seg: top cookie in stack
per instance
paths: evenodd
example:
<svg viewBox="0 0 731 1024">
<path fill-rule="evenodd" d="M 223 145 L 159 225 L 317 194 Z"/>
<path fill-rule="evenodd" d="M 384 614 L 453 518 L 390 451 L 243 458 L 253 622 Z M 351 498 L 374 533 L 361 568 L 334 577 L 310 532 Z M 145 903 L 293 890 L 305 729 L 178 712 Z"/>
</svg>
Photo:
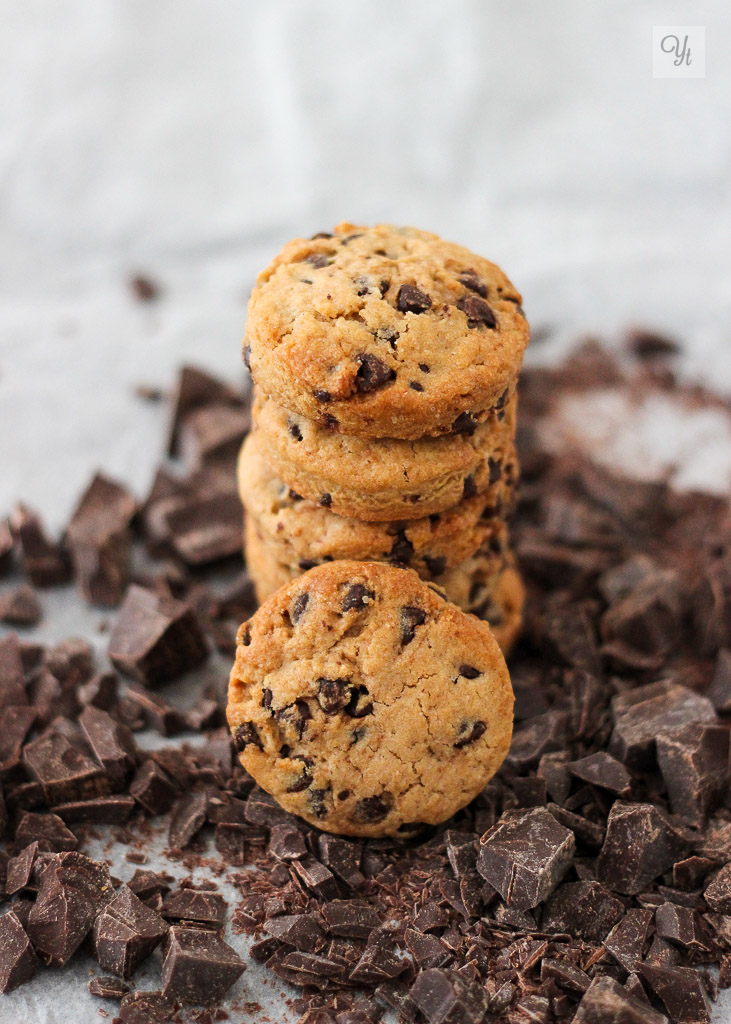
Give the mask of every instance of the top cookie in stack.
<svg viewBox="0 0 731 1024">
<path fill-rule="evenodd" d="M 330 233 L 290 242 L 259 277 L 250 299 L 244 357 L 257 387 L 253 432 L 242 453 L 239 481 L 247 512 L 249 559 L 258 587 L 261 597 L 303 567 L 302 538 L 325 527 L 312 512 L 316 506 L 349 521 L 375 560 L 387 560 L 436 566 L 453 582 L 439 580 L 440 572 L 418 571 L 439 583 L 468 611 L 482 607 L 512 559 L 505 538 L 505 522 L 517 476 L 514 440 L 516 425 L 516 386 L 529 333 L 519 294 L 497 265 L 425 231 L 381 225 L 369 228 L 344 223 Z M 439 537 L 438 517 L 465 504 L 488 525 L 474 533 L 476 545 L 457 563 L 442 554 L 430 560 L 429 550 L 409 552 L 403 536 Z M 383 543 L 384 529 L 363 530 L 364 523 L 381 523 L 394 539 L 394 552 Z M 273 498 L 276 493 L 287 503 L 286 525 Z M 288 555 L 287 532 L 297 529 L 300 536 Z M 348 557 L 336 547 L 322 558 Z M 465 577 L 455 589 L 453 570 Z M 429 516 L 430 530 L 419 528 Z"/>
</svg>

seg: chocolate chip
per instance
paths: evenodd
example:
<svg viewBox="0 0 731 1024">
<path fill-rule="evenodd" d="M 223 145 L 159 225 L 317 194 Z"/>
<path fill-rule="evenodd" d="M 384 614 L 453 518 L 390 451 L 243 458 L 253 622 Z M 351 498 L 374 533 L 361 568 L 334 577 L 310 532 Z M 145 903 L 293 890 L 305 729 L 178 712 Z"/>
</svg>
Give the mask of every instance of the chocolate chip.
<svg viewBox="0 0 731 1024">
<path fill-rule="evenodd" d="M 287 706 L 282 709 L 275 712 L 275 718 L 279 721 L 291 725 L 300 740 L 303 736 L 307 723 L 312 717 L 310 709 L 306 700 L 302 699 L 298 699 L 292 704 Z"/>
<path fill-rule="evenodd" d="M 445 572 L 447 565 L 447 560 L 445 556 L 431 556 L 425 555 L 424 558 L 427 568 L 431 576 L 440 576 Z"/>
<path fill-rule="evenodd" d="M 356 375 L 356 388 L 359 393 L 369 393 L 384 386 L 394 379 L 396 375 L 395 371 L 387 366 L 382 360 L 375 356 L 364 352 L 356 357 L 359 368 Z"/>
<path fill-rule="evenodd" d="M 307 256 L 304 261 L 305 262 L 317 269 L 323 268 L 333 263 L 332 256 L 321 252 L 316 252 Z"/>
<path fill-rule="evenodd" d="M 332 496 L 328 493 L 324 493 L 326 494 L 321 495 L 317 503 L 323 507 L 327 508 L 331 507 L 332 503 Z"/>
<path fill-rule="evenodd" d="M 292 607 L 291 614 L 291 622 L 296 625 L 299 621 L 307 608 L 309 601 L 309 593 L 306 591 L 302 591 L 296 598 Z"/>
<path fill-rule="evenodd" d="M 468 327 L 472 328 L 482 324 L 491 329 L 497 327 L 497 321 L 494 313 L 485 300 L 474 295 L 470 295 L 459 299 L 456 304 L 458 309 L 465 313 L 468 319 Z"/>
<path fill-rule="evenodd" d="M 424 389 L 423 385 L 416 381 L 409 381 L 409 386 L 412 390 L 423 393 Z"/>
<path fill-rule="evenodd" d="M 361 610 L 374 600 L 376 594 L 361 583 L 351 584 L 343 598 L 341 608 L 344 613 L 350 610 Z"/>
<path fill-rule="evenodd" d="M 427 613 L 422 609 L 412 606 L 403 606 L 400 612 L 401 645 L 406 646 L 414 639 L 416 627 L 425 623 L 427 618 Z"/>
<path fill-rule="evenodd" d="M 363 824 L 377 823 L 387 817 L 393 805 L 393 796 L 389 793 L 385 792 L 379 795 L 364 798 L 356 802 L 352 812 L 353 821 Z"/>
<path fill-rule="evenodd" d="M 234 747 L 239 752 L 243 752 L 248 745 L 254 745 L 263 751 L 263 746 L 256 727 L 252 722 L 243 722 L 236 730 L 234 734 Z"/>
<path fill-rule="evenodd" d="M 408 564 L 411 559 L 414 550 L 413 545 L 406 535 L 405 530 L 399 530 L 396 534 L 389 555 L 390 561 Z"/>
<path fill-rule="evenodd" d="M 464 478 L 463 489 L 463 498 L 468 499 L 473 497 L 478 493 L 476 484 L 473 475 L 469 475 Z"/>
<path fill-rule="evenodd" d="M 487 727 L 484 721 L 479 720 L 471 723 L 466 721 L 460 723 L 457 734 L 460 738 L 455 741 L 454 747 L 461 748 L 472 743 L 477 741 L 486 731 Z"/>
<path fill-rule="evenodd" d="M 332 397 L 329 391 L 322 389 L 317 389 L 313 391 L 313 396 L 318 402 L 323 403 L 327 403 L 331 401 Z"/>
<path fill-rule="evenodd" d="M 416 286 L 408 284 L 400 285 L 397 295 L 397 306 L 398 310 L 404 313 L 412 313 L 419 314 L 424 312 L 432 306 L 432 301 L 430 297 Z"/>
<path fill-rule="evenodd" d="M 458 275 L 458 280 L 463 286 L 476 293 L 484 299 L 487 298 L 488 292 L 487 286 L 474 270 L 470 269 L 462 272 Z"/>
<path fill-rule="evenodd" d="M 273 698 L 273 694 L 271 689 L 267 688 L 263 688 L 262 693 L 262 698 L 261 703 L 262 707 L 271 708 Z"/>
<path fill-rule="evenodd" d="M 334 237 L 333 233 L 325 232 L 318 232 L 311 236 L 311 240 L 324 239 L 329 239 Z"/>
<path fill-rule="evenodd" d="M 354 718 L 363 718 L 373 712 L 373 705 L 372 701 L 368 700 L 369 694 L 365 686 L 361 685 L 353 688 L 348 703 L 345 708 L 345 713 Z"/>
<path fill-rule="evenodd" d="M 243 349 L 243 361 L 246 368 L 250 373 L 251 370 L 251 348 L 249 344 L 246 344 Z"/>
<path fill-rule="evenodd" d="M 467 679 L 475 679 L 484 673 L 473 666 L 466 664 L 461 664 L 459 667 L 459 675 Z"/>
<path fill-rule="evenodd" d="M 350 700 L 350 681 L 342 678 L 333 680 L 321 678 L 318 682 L 318 702 L 327 715 L 337 713 L 344 709 Z"/>
<path fill-rule="evenodd" d="M 300 428 L 297 423 L 292 420 L 288 420 L 287 425 L 287 429 L 289 434 L 295 441 L 300 442 L 304 439 Z"/>
<path fill-rule="evenodd" d="M 473 415 L 467 411 L 459 414 L 452 424 L 452 433 L 458 435 L 463 434 L 471 437 L 475 432 L 477 428 L 477 423 Z"/>
</svg>

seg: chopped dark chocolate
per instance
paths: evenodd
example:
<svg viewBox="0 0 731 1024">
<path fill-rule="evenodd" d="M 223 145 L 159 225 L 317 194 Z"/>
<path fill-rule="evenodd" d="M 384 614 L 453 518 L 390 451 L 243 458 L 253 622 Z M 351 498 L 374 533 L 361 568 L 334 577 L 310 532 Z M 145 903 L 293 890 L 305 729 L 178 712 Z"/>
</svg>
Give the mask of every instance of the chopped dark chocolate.
<svg viewBox="0 0 731 1024">
<path fill-rule="evenodd" d="M 11 910 L 0 917 L 0 993 L 6 993 L 31 980 L 36 971 L 38 963 L 32 944 L 23 926 L 15 913 Z"/>
<path fill-rule="evenodd" d="M 172 921 L 195 922 L 217 928 L 222 927 L 225 920 L 228 905 L 223 897 L 217 892 L 194 890 L 187 887 L 169 892 L 163 901 L 162 910 L 162 916 L 168 920 Z"/>
<path fill-rule="evenodd" d="M 110 658 L 121 671 L 148 685 L 154 685 L 173 679 L 201 664 L 208 655 L 208 648 L 194 613 L 187 605 L 174 599 L 161 596 L 137 586 L 130 586 L 112 631 L 108 649 Z"/>
<path fill-rule="evenodd" d="M 451 970 L 432 968 L 419 973 L 409 992 L 410 997 L 423 1014 L 428 1024 L 446 1024 L 452 1022 L 463 1024 L 483 1024 L 488 1006 L 488 996 L 480 985 L 471 985 L 455 971 Z"/>
<path fill-rule="evenodd" d="M 729 733 L 727 728 L 706 722 L 693 722 L 671 733 L 664 732 L 658 735 L 656 741 L 657 759 L 665 784 L 672 811 L 688 825 L 699 827 L 704 824 L 709 814 L 718 804 L 728 789 L 729 777 Z"/>
<path fill-rule="evenodd" d="M 597 862 L 597 878 L 614 891 L 630 895 L 640 893 L 655 879 L 689 851 L 691 845 L 688 837 L 676 828 L 662 811 L 649 804 L 632 804 L 617 800 L 611 808 L 607 822 L 606 838 Z"/>
<path fill-rule="evenodd" d="M 709 1024 L 711 1017 L 710 1005 L 701 975 L 696 970 L 680 967 L 666 967 L 643 963 L 639 967 L 637 971 L 664 1005 L 674 1024 Z"/>
<path fill-rule="evenodd" d="M 160 942 L 169 929 L 162 917 L 139 899 L 127 886 L 122 885 L 94 922 L 92 938 L 92 948 L 101 968 L 125 979 L 130 978 L 136 969 Z"/>
<path fill-rule="evenodd" d="M 87 987 L 91 995 L 101 998 L 120 1000 L 125 994 L 129 992 L 129 986 L 119 978 L 108 976 L 98 976 L 89 981 Z"/>
<path fill-rule="evenodd" d="M 553 932 L 568 933 L 591 942 L 601 942 L 622 917 L 625 909 L 624 904 L 598 881 L 580 881 L 559 886 L 544 908 L 542 923 L 544 930 Z"/>
<path fill-rule="evenodd" d="M 84 493 L 67 527 L 67 537 L 76 577 L 85 598 L 91 603 L 108 607 L 115 607 L 121 600 L 128 581 L 130 545 L 129 527 L 137 508 L 136 501 L 125 487 L 98 472 Z"/>
<path fill-rule="evenodd" d="M 157 815 L 169 810 L 178 794 L 178 790 L 168 774 L 153 760 L 149 759 L 141 764 L 132 781 L 129 788 L 130 795 L 151 815 Z"/>
<path fill-rule="evenodd" d="M 668 1018 L 649 1007 L 646 1002 L 636 999 L 611 977 L 600 976 L 595 978 L 579 1004 L 574 1019 L 574 1024 L 668 1024 Z"/>
<path fill-rule="evenodd" d="M 22 816 L 16 828 L 15 841 L 17 845 L 24 846 L 36 841 L 49 843 L 47 848 L 58 852 L 73 850 L 78 846 L 78 839 L 65 825 L 63 819 L 56 813 L 40 813 L 27 811 Z"/>
<path fill-rule="evenodd" d="M 42 611 L 39 599 L 35 591 L 30 585 L 23 584 L 0 595 L 0 620 L 8 624 L 29 627 L 37 624 L 41 620 Z"/>
<path fill-rule="evenodd" d="M 90 798 L 108 793 L 110 789 L 110 781 L 104 771 L 58 729 L 51 728 L 23 747 L 23 760 L 28 772 L 42 785 L 45 798 L 50 806 L 71 800 Z"/>
<path fill-rule="evenodd" d="M 622 918 L 603 941 L 604 946 L 619 965 L 629 972 L 636 971 L 638 965 L 642 960 L 645 946 L 653 918 L 652 910 L 635 908 L 628 910 Z"/>
<path fill-rule="evenodd" d="M 179 431 L 188 415 L 198 409 L 211 405 L 223 405 L 234 408 L 240 408 L 242 403 L 242 395 L 217 378 L 197 367 L 186 365 L 180 370 L 173 406 L 173 411 L 169 433 L 168 454 L 172 456 L 177 454 L 180 440 Z"/>
<path fill-rule="evenodd" d="M 39 587 L 52 587 L 68 582 L 70 575 L 70 563 L 66 552 L 61 546 L 49 540 L 42 522 L 38 514 L 23 504 L 19 504 L 11 517 L 10 523 L 12 532 L 19 544 L 22 554 L 24 568 L 32 583 Z"/>
<path fill-rule="evenodd" d="M 712 910 L 720 914 L 731 914 L 731 862 L 725 865 L 712 879 L 705 889 L 704 896 L 706 902 Z"/>
<path fill-rule="evenodd" d="M 137 755 L 137 747 L 130 731 L 125 725 L 116 721 L 105 711 L 90 704 L 84 709 L 79 717 L 79 724 L 94 755 L 103 768 L 114 790 L 122 789 L 130 773 L 134 767 Z"/>
<path fill-rule="evenodd" d="M 573 834 L 563 826 L 543 807 L 506 812 L 497 824 L 481 837 L 477 870 L 491 886 L 498 891 L 508 905 L 523 910 L 537 906 L 559 883 L 568 869 L 574 856 L 575 842 Z"/>
<path fill-rule="evenodd" d="M 169 998 L 187 1004 L 210 1004 L 219 1001 L 238 979 L 245 969 L 245 964 L 233 948 L 225 942 L 217 932 L 175 925 L 171 928 L 166 944 L 162 970 L 163 992 Z"/>
<path fill-rule="evenodd" d="M 608 790 L 622 797 L 629 797 L 631 781 L 629 773 L 622 763 L 618 761 L 605 751 L 598 751 L 579 760 L 567 764 L 568 771 L 574 776 L 584 781 Z"/>
<path fill-rule="evenodd" d="M 177 849 L 183 849 L 188 846 L 195 835 L 200 831 L 206 820 L 208 804 L 208 794 L 204 790 L 184 795 L 180 800 L 174 810 L 171 819 L 168 836 L 170 847 Z"/>
<path fill-rule="evenodd" d="M 187 566 L 200 568 L 240 553 L 242 540 L 242 514 L 240 500 L 235 492 L 222 492 L 210 494 L 201 494 L 171 508 L 165 517 L 172 548 Z"/>
</svg>

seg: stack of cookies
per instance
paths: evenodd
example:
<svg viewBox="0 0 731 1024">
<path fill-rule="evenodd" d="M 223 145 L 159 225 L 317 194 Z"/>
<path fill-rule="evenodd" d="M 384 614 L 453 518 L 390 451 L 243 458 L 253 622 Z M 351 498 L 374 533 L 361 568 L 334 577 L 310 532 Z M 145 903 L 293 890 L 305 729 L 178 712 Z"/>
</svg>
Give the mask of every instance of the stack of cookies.
<svg viewBox="0 0 731 1024">
<path fill-rule="evenodd" d="M 239 489 L 246 512 L 246 558 L 260 601 L 308 568 L 337 559 L 390 562 L 414 568 L 424 580 L 438 584 L 454 604 L 489 621 L 505 651 L 520 628 L 523 592 L 509 543 L 507 524 L 518 476 L 515 446 L 517 381 L 529 335 L 519 293 L 497 266 L 432 234 L 407 228 L 340 225 L 332 232 L 290 242 L 259 277 L 250 300 L 244 357 L 256 385 L 252 429 L 239 458 Z"/>
</svg>

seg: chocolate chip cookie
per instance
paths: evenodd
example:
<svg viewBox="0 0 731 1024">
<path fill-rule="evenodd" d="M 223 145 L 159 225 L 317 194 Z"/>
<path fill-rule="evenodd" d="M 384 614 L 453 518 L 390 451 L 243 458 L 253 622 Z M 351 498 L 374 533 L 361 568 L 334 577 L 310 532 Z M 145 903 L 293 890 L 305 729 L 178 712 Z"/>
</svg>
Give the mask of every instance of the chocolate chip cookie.
<svg viewBox="0 0 731 1024">
<path fill-rule="evenodd" d="M 297 493 L 341 515 L 368 521 L 420 518 L 442 512 L 475 495 L 485 495 L 492 506 L 508 501 L 519 476 L 514 440 L 516 421 L 516 399 L 512 393 L 504 407 L 463 433 L 437 437 L 426 437 L 414 442 L 401 439 L 358 437 L 335 432 L 282 407 L 259 392 L 254 405 L 254 429 L 261 452 L 280 478 Z"/>
<path fill-rule="evenodd" d="M 497 553 L 476 553 L 445 572 L 434 576 L 427 573 L 420 574 L 428 585 L 435 587 L 462 610 L 476 615 L 489 623 L 504 655 L 508 656 L 521 625 L 524 595 L 521 579 L 514 567 L 514 557 L 509 548 Z M 276 591 L 298 577 L 303 570 L 298 565 L 279 560 L 277 549 L 261 531 L 252 517 L 247 517 L 245 527 L 245 552 L 247 565 L 254 584 L 258 601 L 263 603 Z"/>
<path fill-rule="evenodd" d="M 503 489 L 497 481 L 487 494 L 468 497 L 452 508 L 426 517 L 385 522 L 368 522 L 338 515 L 318 503 L 301 497 L 278 478 L 260 452 L 260 432 L 249 436 L 241 450 L 238 465 L 239 492 L 247 514 L 254 522 L 279 561 L 304 571 L 322 562 L 338 558 L 369 561 L 385 561 L 408 565 L 422 575 L 436 579 L 472 555 L 486 542 L 491 542 L 496 552 L 507 544 L 507 528 L 504 517 L 509 510 L 502 497 Z"/>
<path fill-rule="evenodd" d="M 333 430 L 363 437 L 417 438 L 466 430 L 498 408 L 518 376 L 530 334 L 518 292 L 498 266 L 429 232 L 384 225 L 362 228 L 344 222 L 328 233 L 291 241 L 259 276 L 249 302 L 244 357 L 256 383 L 280 404 Z"/>
<path fill-rule="evenodd" d="M 236 659 L 230 678 L 227 717 L 242 765 L 286 809 L 325 831 L 364 836 L 409 835 L 424 825 L 445 820 L 479 793 L 504 760 L 511 739 L 513 695 L 506 665 L 488 625 L 462 612 L 433 591 L 412 571 L 375 563 L 340 561 L 314 568 L 273 595 L 239 631 Z"/>
</svg>

